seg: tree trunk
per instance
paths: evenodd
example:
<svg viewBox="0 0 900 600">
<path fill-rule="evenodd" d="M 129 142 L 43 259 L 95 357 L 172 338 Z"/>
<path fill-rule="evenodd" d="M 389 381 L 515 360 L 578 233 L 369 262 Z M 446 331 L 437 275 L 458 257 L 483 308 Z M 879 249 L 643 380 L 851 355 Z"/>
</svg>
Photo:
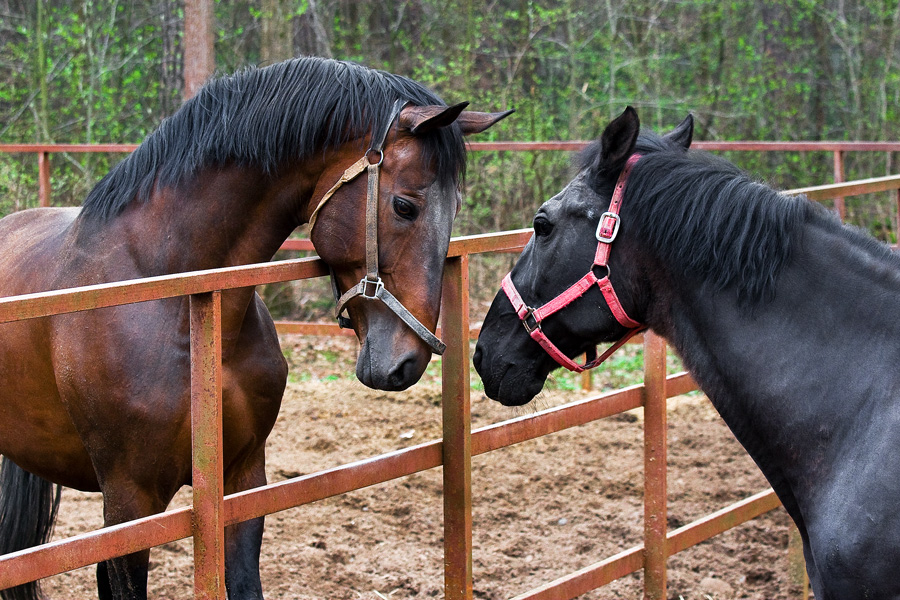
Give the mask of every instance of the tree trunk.
<svg viewBox="0 0 900 600">
<path fill-rule="evenodd" d="M 332 57 L 331 46 L 325 29 L 319 16 L 316 0 L 308 0 L 307 10 L 298 18 L 294 19 L 295 27 L 295 48 L 298 54 L 313 56 Z"/>
<path fill-rule="evenodd" d="M 262 4 L 261 25 L 261 37 L 260 58 L 263 65 L 281 61 L 292 57 L 293 53 L 291 34 L 292 30 L 288 9 L 282 0 L 263 0 Z"/>
<path fill-rule="evenodd" d="M 184 15 L 184 89 L 185 99 L 193 97 L 215 70 L 215 62 L 213 36 L 213 29 L 214 17 L 212 0 L 185 0 Z"/>
</svg>

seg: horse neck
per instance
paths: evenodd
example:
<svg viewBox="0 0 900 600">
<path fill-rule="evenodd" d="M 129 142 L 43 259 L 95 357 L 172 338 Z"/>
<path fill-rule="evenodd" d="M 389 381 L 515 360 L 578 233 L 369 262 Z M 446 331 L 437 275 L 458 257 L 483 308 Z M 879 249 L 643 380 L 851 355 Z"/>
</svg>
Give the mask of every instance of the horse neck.
<svg viewBox="0 0 900 600">
<path fill-rule="evenodd" d="M 900 326 L 895 316 L 900 313 L 900 262 L 858 235 L 832 225 L 816 222 L 803 224 L 803 233 L 778 279 L 774 299 L 751 308 L 741 303 L 732 289 L 713 293 L 699 284 L 672 286 L 665 295 L 670 303 L 666 335 L 733 432 L 772 480 L 797 472 L 814 473 L 824 467 L 814 459 L 844 451 L 852 428 L 845 425 L 854 418 L 870 418 L 893 400 L 890 395 L 900 384 L 894 367 L 900 360 Z M 788 457 L 788 464 L 778 464 L 779 457 Z"/>
<path fill-rule="evenodd" d="M 158 189 L 146 202 L 133 202 L 119 215 L 104 225 L 104 235 L 124 243 L 141 276 L 145 276 L 264 262 L 270 260 L 281 244 L 299 223 L 299 209 L 304 193 L 309 194 L 311 189 L 306 177 L 298 173 L 288 177 L 272 178 L 258 170 L 239 167 L 228 167 L 221 169 L 207 169 L 190 181 L 177 187 Z"/>
<path fill-rule="evenodd" d="M 119 214 L 105 221 L 84 217 L 77 221 L 72 231 L 71 242 L 83 284 L 121 280 L 263 262 L 270 260 L 283 242 L 299 223 L 304 197 L 311 194 L 316 179 L 300 167 L 286 176 L 273 178 L 256 169 L 233 167 L 203 170 L 193 179 L 177 187 L 157 189 L 146 201 L 133 201 Z M 223 346 L 226 353 L 239 335 L 255 292 L 254 288 L 227 290 L 223 296 Z"/>
</svg>

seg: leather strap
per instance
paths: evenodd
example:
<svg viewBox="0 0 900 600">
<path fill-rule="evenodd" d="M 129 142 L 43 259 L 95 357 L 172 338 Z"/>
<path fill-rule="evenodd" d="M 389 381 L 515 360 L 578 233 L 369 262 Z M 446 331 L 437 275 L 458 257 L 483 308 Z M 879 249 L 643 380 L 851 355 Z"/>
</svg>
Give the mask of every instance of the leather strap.
<svg viewBox="0 0 900 600">
<path fill-rule="evenodd" d="M 370 164 L 368 170 L 367 202 L 366 209 L 366 257 L 367 273 L 366 278 L 372 281 L 380 280 L 379 274 L 378 257 L 378 195 L 380 179 L 379 175 L 380 171 L 379 166 Z"/>
<path fill-rule="evenodd" d="M 446 345 L 430 331 L 403 306 L 397 298 L 386 289 L 380 279 L 376 284 L 364 278 L 342 295 L 337 301 L 336 312 L 338 319 L 342 319 L 341 314 L 347 302 L 352 299 L 361 296 L 367 299 L 376 299 L 381 301 L 412 329 L 436 354 L 442 355 L 446 349 Z"/>
<path fill-rule="evenodd" d="M 366 275 L 361 281 L 341 295 L 338 287 L 333 269 L 329 267 L 333 292 L 336 302 L 335 316 L 341 328 L 352 328 L 352 321 L 343 315 L 345 305 L 352 299 L 358 297 L 368 300 L 380 300 L 424 341 L 431 348 L 432 352 L 440 355 L 444 353 L 446 345 L 430 331 L 392 294 L 385 288 L 379 274 L 378 239 L 378 201 L 380 178 L 380 167 L 384 158 L 383 146 L 390 128 L 402 109 L 406 105 L 406 101 L 398 100 L 393 105 L 390 117 L 385 126 L 377 131 L 373 131 L 372 142 L 368 151 L 358 160 L 346 169 L 339 180 L 323 196 L 309 218 L 310 232 L 314 226 L 319 211 L 341 186 L 356 178 L 363 172 L 367 172 L 367 191 L 365 232 L 366 238 L 365 258 L 366 262 Z"/>
<path fill-rule="evenodd" d="M 342 185 L 351 181 L 361 174 L 366 168 L 369 163 L 368 159 L 368 155 L 365 155 L 347 168 L 339 179 L 323 196 L 309 218 L 309 229 L 311 232 L 315 224 L 318 213 L 325 204 Z"/>
</svg>

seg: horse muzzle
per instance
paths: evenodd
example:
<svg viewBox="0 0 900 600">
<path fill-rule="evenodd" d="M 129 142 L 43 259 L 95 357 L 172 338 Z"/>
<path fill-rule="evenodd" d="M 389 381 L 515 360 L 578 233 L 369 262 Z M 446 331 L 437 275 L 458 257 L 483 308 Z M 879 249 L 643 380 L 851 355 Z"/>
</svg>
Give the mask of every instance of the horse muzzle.
<svg viewBox="0 0 900 600">
<path fill-rule="evenodd" d="M 386 391 L 402 391 L 416 383 L 422 376 L 432 356 L 431 349 L 401 322 L 390 313 L 383 318 L 367 319 L 367 326 L 357 361 L 356 374 L 361 383 L 371 388 Z"/>
<path fill-rule="evenodd" d="M 485 395 L 505 406 L 520 406 L 529 403 L 542 389 L 547 375 L 541 376 L 532 368 L 523 368 L 503 360 L 502 356 L 492 356 L 489 345 L 485 344 L 479 339 L 473 357 L 473 364 L 484 385 Z"/>
</svg>

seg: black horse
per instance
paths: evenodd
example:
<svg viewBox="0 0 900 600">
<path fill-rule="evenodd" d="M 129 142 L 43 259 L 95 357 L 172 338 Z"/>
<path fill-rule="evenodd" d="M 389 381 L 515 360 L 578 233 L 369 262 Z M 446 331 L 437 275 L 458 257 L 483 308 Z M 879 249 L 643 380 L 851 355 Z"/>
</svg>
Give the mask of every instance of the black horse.
<svg viewBox="0 0 900 600">
<path fill-rule="evenodd" d="M 581 154 L 580 173 L 565 189 L 541 207 L 534 218 L 535 233 L 512 272 L 510 282 L 529 306 L 542 306 L 590 270 L 600 230 L 618 228 L 604 215 L 617 182 L 625 185 L 618 235 L 610 246 L 609 278 L 625 313 L 666 338 L 680 354 L 692 375 L 765 475 L 801 532 L 810 580 L 817 600 L 900 599 L 900 511 L 900 461 L 891 460 L 900 445 L 900 375 L 893 370 L 900 362 L 900 259 L 886 246 L 843 224 L 830 212 L 802 197 L 788 197 L 750 179 L 726 160 L 688 149 L 693 131 L 690 117 L 669 136 L 639 135 L 639 116 L 629 107 Z M 509 406 L 529 402 L 557 364 L 523 328 L 506 292 L 499 292 L 485 319 L 473 360 L 489 396 Z M 596 285 L 581 297 L 537 325 L 527 306 L 521 310 L 528 330 L 537 328 L 569 358 L 591 350 L 596 343 L 617 339 L 629 330 L 618 322 Z M 619 181 L 623 167 L 634 154 L 641 154 L 626 181 Z"/>
</svg>

